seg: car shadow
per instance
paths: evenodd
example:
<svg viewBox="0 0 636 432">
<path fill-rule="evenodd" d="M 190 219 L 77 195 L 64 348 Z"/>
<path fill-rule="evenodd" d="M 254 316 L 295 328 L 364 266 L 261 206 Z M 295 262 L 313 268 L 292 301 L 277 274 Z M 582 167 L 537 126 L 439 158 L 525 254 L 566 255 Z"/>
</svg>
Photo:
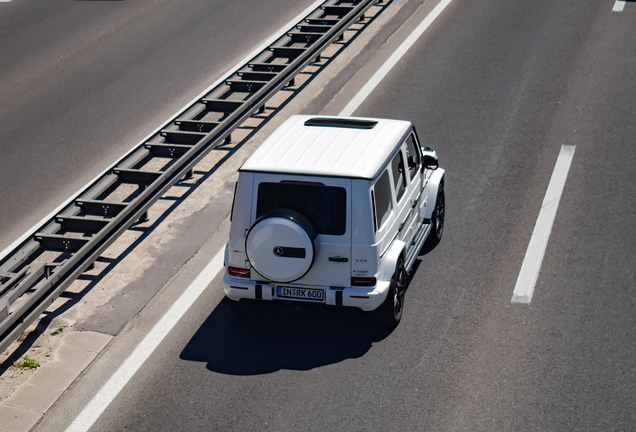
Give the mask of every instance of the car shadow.
<svg viewBox="0 0 636 432">
<path fill-rule="evenodd" d="M 288 302 L 261 302 L 238 316 L 230 311 L 229 304 L 231 300 L 224 298 L 187 344 L 179 357 L 184 360 L 207 363 L 207 369 L 219 373 L 231 375 L 252 375 L 272 373 L 282 369 L 295 370 L 308 370 L 362 356 L 369 351 L 373 344 L 386 338 L 392 331 L 375 323 L 373 313 L 365 313 L 357 309 Z"/>
<path fill-rule="evenodd" d="M 433 238 L 427 238 L 427 239 L 422 246 L 419 252 L 418 251 L 418 256 L 422 256 L 428 254 L 434 250 L 438 245 L 441 242 L 431 239 Z"/>
</svg>

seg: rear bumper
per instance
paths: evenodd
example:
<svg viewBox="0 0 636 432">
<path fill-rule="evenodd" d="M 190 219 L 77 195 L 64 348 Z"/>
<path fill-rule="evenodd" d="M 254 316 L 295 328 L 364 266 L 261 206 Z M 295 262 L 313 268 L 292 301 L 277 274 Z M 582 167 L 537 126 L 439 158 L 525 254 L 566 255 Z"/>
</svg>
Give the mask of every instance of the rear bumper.
<svg viewBox="0 0 636 432">
<path fill-rule="evenodd" d="M 313 303 L 319 303 L 338 306 L 356 307 L 365 311 L 370 311 L 375 309 L 385 301 L 391 283 L 387 281 L 378 281 L 375 287 L 338 287 L 310 286 L 294 284 L 279 284 L 273 282 L 266 284 L 242 278 L 237 278 L 229 276 L 226 271 L 223 278 L 225 295 L 230 299 L 237 301 L 244 298 L 253 299 L 291 301 Z M 277 288 L 279 286 L 318 289 L 325 290 L 325 301 L 281 298 L 277 297 Z"/>
</svg>

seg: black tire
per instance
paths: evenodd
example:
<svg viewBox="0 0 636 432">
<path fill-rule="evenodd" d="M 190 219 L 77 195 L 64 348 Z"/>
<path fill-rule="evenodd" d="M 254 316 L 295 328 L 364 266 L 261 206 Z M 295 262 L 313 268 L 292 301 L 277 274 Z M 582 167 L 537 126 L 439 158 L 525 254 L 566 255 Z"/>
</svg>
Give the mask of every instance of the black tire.
<svg viewBox="0 0 636 432">
<path fill-rule="evenodd" d="M 380 307 L 378 311 L 380 320 L 381 323 L 391 328 L 395 328 L 401 320 L 404 306 L 406 283 L 406 273 L 404 265 L 404 261 L 401 256 L 396 266 L 395 272 L 391 280 L 389 292 L 385 301 Z"/>
<path fill-rule="evenodd" d="M 431 220 L 432 228 L 427 240 L 429 246 L 435 246 L 440 242 L 443 234 L 445 213 L 445 202 L 444 185 L 442 182 L 439 187 L 434 210 Z"/>
</svg>

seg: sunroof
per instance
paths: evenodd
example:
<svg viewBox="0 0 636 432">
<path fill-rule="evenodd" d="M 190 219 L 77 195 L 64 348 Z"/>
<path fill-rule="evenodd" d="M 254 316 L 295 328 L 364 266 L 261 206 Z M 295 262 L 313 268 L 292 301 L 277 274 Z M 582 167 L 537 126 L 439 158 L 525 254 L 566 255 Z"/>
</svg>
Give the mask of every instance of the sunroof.
<svg viewBox="0 0 636 432">
<path fill-rule="evenodd" d="M 363 129 L 372 129 L 376 126 L 378 122 L 369 120 L 353 119 L 324 118 L 312 118 L 304 122 L 304 126 L 332 127 L 346 128 Z"/>
</svg>

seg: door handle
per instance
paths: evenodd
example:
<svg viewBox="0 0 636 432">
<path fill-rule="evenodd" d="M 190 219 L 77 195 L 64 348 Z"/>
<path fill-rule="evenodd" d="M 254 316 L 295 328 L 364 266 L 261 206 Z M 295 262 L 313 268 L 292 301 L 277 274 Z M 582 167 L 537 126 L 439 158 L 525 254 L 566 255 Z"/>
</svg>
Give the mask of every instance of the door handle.
<svg viewBox="0 0 636 432">
<path fill-rule="evenodd" d="M 335 256 L 333 257 L 329 257 L 328 260 L 334 262 L 344 262 L 344 263 L 348 262 L 348 258 L 346 257 L 339 257 Z"/>
</svg>

